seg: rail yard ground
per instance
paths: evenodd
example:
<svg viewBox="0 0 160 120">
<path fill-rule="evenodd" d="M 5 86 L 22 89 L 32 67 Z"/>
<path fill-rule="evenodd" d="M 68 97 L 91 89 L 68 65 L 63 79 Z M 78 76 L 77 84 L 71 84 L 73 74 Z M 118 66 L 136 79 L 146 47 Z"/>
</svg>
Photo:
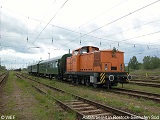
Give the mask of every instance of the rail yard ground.
<svg viewBox="0 0 160 120">
<path fill-rule="evenodd" d="M 71 113 L 67 113 L 55 103 L 55 101 L 51 99 L 47 96 L 43 95 L 39 93 L 26 81 L 19 79 L 16 77 L 14 72 L 10 72 L 7 82 L 0 90 L 1 91 L 0 96 L 0 119 L 5 119 L 9 118 L 19 120 L 41 120 L 39 119 L 47 120 L 51 120 L 56 119 L 54 120 L 63 119 L 67 119 L 69 120 L 75 118 L 73 114 Z"/>
<path fill-rule="evenodd" d="M 11 71 L 10 72 L 7 82 L 2 86 L 0 86 L 0 119 L 6 118 L 10 116 L 12 119 L 25 120 L 36 120 L 42 119 L 47 120 L 51 120 L 55 119 L 56 120 L 60 119 L 64 120 L 68 119 L 69 120 L 73 120 L 76 118 L 74 113 L 65 111 L 61 107 L 56 104 L 55 100 L 46 95 L 44 95 L 38 92 L 32 87 L 31 82 L 18 78 L 15 76 L 15 72 Z M 45 78 L 41 78 L 30 76 L 29 77 L 42 82 L 53 86 L 64 90 L 65 91 L 76 94 L 94 101 L 119 109 L 141 116 L 147 116 L 151 118 L 160 119 L 160 103 L 152 101 L 153 100 L 148 100 L 141 98 L 132 97 L 127 95 L 120 94 L 116 94 L 112 92 L 108 92 L 108 90 L 104 88 L 105 89 L 96 89 L 92 87 L 89 87 L 81 85 L 75 85 L 69 84 L 65 82 L 61 82 L 56 80 L 50 80 Z M 157 88 L 145 86 L 141 86 L 128 84 L 124 84 L 124 89 L 130 89 L 156 93 L 160 94 L 160 88 Z M 154 74 L 148 72 L 147 77 L 154 76 L 160 74 Z M 145 71 L 140 75 L 146 77 L 146 71 Z M 121 85 L 118 85 L 118 86 L 114 88 L 121 88 Z M 66 97 L 64 98 L 60 98 L 61 100 L 66 99 Z M 50 91 L 46 91 L 50 94 L 52 92 Z M 138 73 L 136 70 L 135 74 Z M 156 80 L 160 80 L 159 78 Z"/>
</svg>

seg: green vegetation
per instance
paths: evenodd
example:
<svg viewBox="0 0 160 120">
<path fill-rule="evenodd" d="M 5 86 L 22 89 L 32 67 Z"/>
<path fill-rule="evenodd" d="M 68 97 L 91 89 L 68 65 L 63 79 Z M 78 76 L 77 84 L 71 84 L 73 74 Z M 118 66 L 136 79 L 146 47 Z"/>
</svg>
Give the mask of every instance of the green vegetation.
<svg viewBox="0 0 160 120">
<path fill-rule="evenodd" d="M 129 68 L 136 70 L 141 69 L 152 70 L 156 69 L 160 69 L 160 58 L 156 57 L 157 56 L 153 57 L 149 56 L 145 56 L 143 59 L 143 63 L 139 63 L 137 60 L 136 56 L 134 56 L 130 59 L 129 64 Z"/>
<path fill-rule="evenodd" d="M 132 84 L 124 84 L 123 87 L 125 89 L 137 90 L 142 91 L 154 93 L 156 93 L 160 94 L 160 88 L 156 88 L 147 86 L 140 86 Z M 122 85 L 121 84 L 117 84 L 119 85 L 113 88 L 122 88 Z"/>
<path fill-rule="evenodd" d="M 75 120 L 75 114 L 71 112 L 67 112 L 57 105 L 56 102 L 47 95 L 42 94 L 36 91 L 31 85 L 28 81 L 23 80 L 16 77 L 15 76 L 14 72 L 10 72 L 10 74 L 6 84 L 1 92 L 1 97 L 0 101 L 1 105 L 6 105 L 3 107 L 1 106 L 0 111 L 0 115 L 15 115 L 15 118 L 18 119 L 28 120 L 31 119 L 37 120 L 41 119 L 46 120 L 54 120 L 52 119 L 59 120 Z M 70 98 L 65 98 L 68 99 Z"/>
<path fill-rule="evenodd" d="M 143 65 L 144 69 L 148 69 L 152 70 L 155 69 L 160 68 L 160 59 L 157 57 L 155 57 L 145 56 L 143 60 Z"/>
<path fill-rule="evenodd" d="M 83 97 L 99 102 L 103 104 L 127 111 L 131 111 L 131 112 L 136 114 L 139 115 L 159 115 L 160 108 L 160 104 L 149 100 L 134 98 L 136 97 L 132 97 L 125 95 L 115 94 L 110 92 L 102 91 L 98 89 L 96 89 L 92 87 L 82 86 L 84 85 L 77 86 L 60 82 L 56 80 L 50 80 L 46 79 L 38 78 L 38 80 L 44 83 L 51 85 L 51 84 L 56 87 L 62 89 L 67 92 L 82 96 Z M 145 89 L 149 91 L 150 91 L 151 87 L 150 89 L 149 87 Z M 132 86 L 135 87 L 136 90 L 136 86 Z M 128 88 L 130 88 L 129 85 Z M 158 88 L 157 89 L 158 91 Z"/>
<path fill-rule="evenodd" d="M 0 64 L 0 73 L 4 71 L 6 71 L 6 67 L 5 66 L 1 66 Z"/>
<path fill-rule="evenodd" d="M 129 67 L 136 70 L 140 68 L 140 64 L 137 60 L 136 56 L 134 56 L 130 59 L 129 63 Z"/>
</svg>

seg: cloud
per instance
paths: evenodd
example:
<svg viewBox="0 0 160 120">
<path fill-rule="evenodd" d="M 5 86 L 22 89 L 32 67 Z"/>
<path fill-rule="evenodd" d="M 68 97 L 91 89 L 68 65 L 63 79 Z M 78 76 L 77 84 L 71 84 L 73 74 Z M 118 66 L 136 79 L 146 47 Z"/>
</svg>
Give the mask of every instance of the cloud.
<svg viewBox="0 0 160 120">
<path fill-rule="evenodd" d="M 2 48 L 0 52 L 4 59 L 10 61 L 14 54 L 16 61 L 21 63 L 25 62 L 30 63 L 34 61 L 40 60 L 40 58 L 44 59 L 48 59 L 48 53 L 50 53 L 51 57 L 54 57 L 68 52 L 69 49 L 73 50 L 87 45 L 91 45 L 96 46 L 101 48 L 99 49 L 109 49 L 115 47 L 120 50 L 125 52 L 125 62 L 127 63 L 132 56 L 135 55 L 137 56 L 139 61 L 142 61 L 143 57 L 147 55 L 155 55 L 160 56 L 159 52 L 159 48 L 160 44 L 159 42 L 160 34 L 149 34 L 160 30 L 159 27 L 159 23 L 158 19 L 160 19 L 159 14 L 155 14 L 159 8 L 159 3 L 144 9 L 115 22 L 113 21 L 141 7 L 150 3 L 151 1 L 139 2 L 141 1 L 119 1 L 115 0 L 109 1 L 104 0 L 86 1 L 84 0 L 80 1 L 70 0 L 50 23 L 44 30 L 44 28 L 49 21 L 64 2 L 64 0 L 58 1 L 41 1 L 40 3 L 36 1 L 29 1 L 25 2 L 25 4 L 21 1 L 18 2 L 22 4 L 17 5 L 12 2 L 13 6 L 9 1 L 3 1 L 1 6 L 7 6 L 17 12 L 18 12 L 19 10 L 20 14 L 16 14 L 15 12 L 1 8 L 1 36 L 0 43 Z M 147 23 L 158 20 L 155 22 L 148 24 Z M 28 7 L 31 3 L 31 6 L 28 10 Z M 28 41 L 26 40 L 28 35 Z M 6 51 L 7 55 L 4 55 Z"/>
</svg>

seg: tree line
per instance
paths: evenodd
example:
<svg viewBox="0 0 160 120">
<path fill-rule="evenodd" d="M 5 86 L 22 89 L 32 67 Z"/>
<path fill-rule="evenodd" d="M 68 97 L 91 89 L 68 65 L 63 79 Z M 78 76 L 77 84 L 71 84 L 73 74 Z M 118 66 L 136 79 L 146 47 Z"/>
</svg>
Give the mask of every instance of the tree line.
<svg viewBox="0 0 160 120">
<path fill-rule="evenodd" d="M 144 68 L 143 69 L 151 70 L 160 68 L 160 58 L 159 58 L 155 56 L 156 57 L 146 56 L 143 58 L 143 63 L 138 62 L 137 58 L 135 57 L 137 56 L 133 56 L 130 60 L 128 66 L 129 64 L 129 68 L 136 70 Z"/>
<path fill-rule="evenodd" d="M 0 64 L 0 71 L 2 71 L 6 70 L 6 67 L 5 66 L 1 66 Z"/>
</svg>

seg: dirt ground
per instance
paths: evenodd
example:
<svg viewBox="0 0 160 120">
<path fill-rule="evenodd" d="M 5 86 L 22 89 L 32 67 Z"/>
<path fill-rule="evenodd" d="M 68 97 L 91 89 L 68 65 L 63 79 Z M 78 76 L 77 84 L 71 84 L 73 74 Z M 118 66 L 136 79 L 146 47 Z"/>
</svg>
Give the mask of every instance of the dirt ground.
<svg viewBox="0 0 160 120">
<path fill-rule="evenodd" d="M 37 103 L 37 101 L 32 96 L 28 94 L 23 92 L 21 87 L 17 84 L 15 77 L 14 79 L 10 79 L 10 81 L 7 81 L 6 85 L 3 85 L 0 90 L 1 91 L 0 94 L 0 114 L 2 118 L 1 119 L 4 117 L 8 117 L 11 116 L 11 118 L 19 119 L 28 120 L 34 119 L 33 115 L 33 111 L 26 110 L 29 108 L 31 109 L 34 106 L 32 105 Z M 10 87 L 11 91 L 7 90 L 7 87 Z M 9 83 L 11 84 L 8 84 Z"/>
<path fill-rule="evenodd" d="M 8 79 L 7 80 L 1 87 L 0 85 L 0 120 L 4 119 L 17 120 L 62 120 L 74 120 L 75 118 L 75 116 L 71 113 L 68 114 L 68 112 L 64 111 L 60 106 L 56 104 L 56 102 L 47 96 L 44 95 L 38 92 L 33 88 L 31 83 L 30 82 L 26 80 L 20 79 L 16 77 L 14 72 L 11 72 Z"/>
</svg>

